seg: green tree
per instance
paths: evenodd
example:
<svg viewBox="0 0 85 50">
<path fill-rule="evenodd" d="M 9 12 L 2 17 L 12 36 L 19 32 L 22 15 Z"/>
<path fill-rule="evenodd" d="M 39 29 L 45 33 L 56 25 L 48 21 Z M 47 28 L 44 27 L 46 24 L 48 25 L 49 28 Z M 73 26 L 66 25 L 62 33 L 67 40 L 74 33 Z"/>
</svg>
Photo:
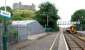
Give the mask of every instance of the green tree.
<svg viewBox="0 0 85 50">
<path fill-rule="evenodd" d="M 58 11 L 53 4 L 52 4 L 48 2 L 44 3 L 43 3 L 38 7 L 41 9 L 36 12 L 36 17 L 33 17 L 38 21 L 39 21 L 40 24 L 43 25 L 44 28 L 46 23 L 47 25 L 47 16 L 48 18 L 48 26 L 46 27 L 51 28 L 55 30 L 57 29 L 57 27 L 56 23 L 59 18 L 57 14 L 57 10 Z"/>
<path fill-rule="evenodd" d="M 81 10 L 77 10 L 76 13 L 75 11 L 71 18 L 71 21 L 80 21 L 80 25 L 78 24 L 76 24 L 78 30 L 80 30 L 81 27 L 81 30 L 85 30 L 85 9 L 79 9 Z"/>
<path fill-rule="evenodd" d="M 33 18 L 35 14 L 34 15 L 34 11 L 30 10 L 21 10 L 17 9 L 13 11 L 13 15 L 12 19 L 15 20 L 21 20 L 28 19 L 32 19 Z"/>
</svg>

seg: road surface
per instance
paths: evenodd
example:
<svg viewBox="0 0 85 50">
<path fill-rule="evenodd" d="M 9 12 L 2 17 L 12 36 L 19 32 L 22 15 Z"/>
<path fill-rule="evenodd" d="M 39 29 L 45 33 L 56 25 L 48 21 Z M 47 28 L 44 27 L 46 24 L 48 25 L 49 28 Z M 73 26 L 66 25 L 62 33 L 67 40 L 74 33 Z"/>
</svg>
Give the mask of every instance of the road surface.
<svg viewBox="0 0 85 50">
<path fill-rule="evenodd" d="M 58 34 L 60 33 L 52 33 L 52 34 L 42 38 L 42 39 L 37 40 L 33 43 L 32 44 L 27 46 L 28 47 L 21 48 L 21 50 L 49 50 L 49 49 L 51 46 L 56 36 L 57 36 L 58 39 Z M 57 46 L 57 42 L 59 40 L 55 40 L 57 41 L 55 43 L 56 43 L 53 48 L 55 48 L 55 50 L 59 49 L 55 46 Z"/>
</svg>

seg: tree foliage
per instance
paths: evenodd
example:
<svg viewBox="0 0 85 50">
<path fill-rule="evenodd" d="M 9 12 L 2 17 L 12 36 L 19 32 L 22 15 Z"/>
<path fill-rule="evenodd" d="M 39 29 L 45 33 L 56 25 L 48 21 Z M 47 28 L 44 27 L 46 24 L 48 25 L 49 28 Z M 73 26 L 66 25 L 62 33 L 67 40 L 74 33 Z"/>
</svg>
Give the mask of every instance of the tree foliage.
<svg viewBox="0 0 85 50">
<path fill-rule="evenodd" d="M 74 12 L 74 14 L 72 15 L 72 17 L 71 17 L 71 21 L 80 21 L 80 25 L 78 26 L 78 24 L 76 24 L 77 25 L 78 30 L 81 28 L 82 30 L 85 30 L 85 9 L 81 9 L 76 11 L 76 12 Z M 81 26 L 79 27 L 79 26 Z"/>
<path fill-rule="evenodd" d="M 34 11 L 30 10 L 22 10 L 16 9 L 18 10 L 14 10 L 13 13 L 13 18 L 12 16 L 13 20 L 21 20 L 28 19 L 32 19 L 33 18 L 35 14 L 34 15 Z"/>
<path fill-rule="evenodd" d="M 77 19 L 82 20 L 82 15 L 85 19 L 85 9 L 79 9 L 81 10 L 77 10 L 72 16 L 71 21 L 77 21 L 79 20 Z"/>
<path fill-rule="evenodd" d="M 59 18 L 57 14 L 57 10 L 58 11 L 53 4 L 52 4 L 48 2 L 44 3 L 43 3 L 38 7 L 41 9 L 36 12 L 36 17 L 35 18 L 38 22 L 39 20 L 39 23 L 45 27 L 45 24 L 47 24 L 47 15 L 48 17 L 48 26 L 46 26 L 54 29 L 57 28 L 56 25 L 57 27 L 56 22 Z"/>
</svg>

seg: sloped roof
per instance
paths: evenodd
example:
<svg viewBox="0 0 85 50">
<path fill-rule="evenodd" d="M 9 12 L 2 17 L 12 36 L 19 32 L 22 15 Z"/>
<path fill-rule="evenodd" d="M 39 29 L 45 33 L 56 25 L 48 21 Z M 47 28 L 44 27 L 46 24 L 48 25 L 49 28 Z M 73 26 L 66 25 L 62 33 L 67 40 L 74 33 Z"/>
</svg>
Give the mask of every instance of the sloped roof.
<svg viewBox="0 0 85 50">
<path fill-rule="evenodd" d="M 19 21 L 14 21 L 13 20 L 12 25 L 21 25 L 26 26 L 26 25 L 34 22 L 38 22 L 35 20 L 23 20 Z"/>
</svg>

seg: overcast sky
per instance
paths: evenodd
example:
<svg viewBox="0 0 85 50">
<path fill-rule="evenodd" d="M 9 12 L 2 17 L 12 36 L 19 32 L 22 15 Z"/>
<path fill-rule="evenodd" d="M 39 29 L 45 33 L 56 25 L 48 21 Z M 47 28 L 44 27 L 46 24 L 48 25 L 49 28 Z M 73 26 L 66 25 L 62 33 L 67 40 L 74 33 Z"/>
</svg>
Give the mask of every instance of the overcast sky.
<svg viewBox="0 0 85 50">
<path fill-rule="evenodd" d="M 58 13 L 60 17 L 64 20 L 70 20 L 71 15 L 77 10 L 80 9 L 85 9 L 85 0 L 7 0 L 7 5 L 8 5 L 12 7 L 13 3 L 18 2 L 16 3 L 21 2 L 23 3 L 21 4 L 28 4 L 28 5 L 32 3 L 33 3 L 37 6 L 35 7 L 38 7 L 40 3 L 48 1 L 55 5 L 58 10 L 59 10 Z M 4 6 L 4 1 L 6 0 L 0 0 L 0 6 Z"/>
</svg>

